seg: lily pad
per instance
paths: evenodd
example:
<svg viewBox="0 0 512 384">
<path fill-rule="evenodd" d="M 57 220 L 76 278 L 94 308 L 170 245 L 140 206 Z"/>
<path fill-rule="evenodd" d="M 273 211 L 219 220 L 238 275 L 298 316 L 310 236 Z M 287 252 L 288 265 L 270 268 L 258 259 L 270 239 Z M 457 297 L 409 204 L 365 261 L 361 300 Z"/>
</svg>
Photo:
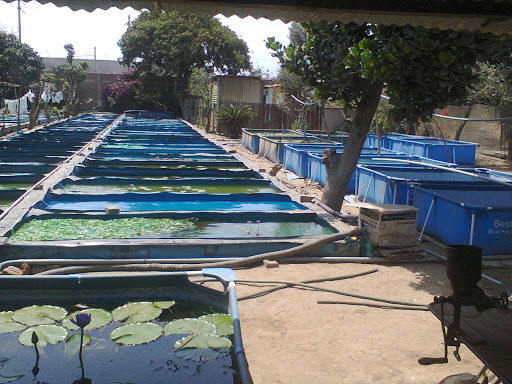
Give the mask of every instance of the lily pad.
<svg viewBox="0 0 512 384">
<path fill-rule="evenodd" d="M 0 334 L 13 332 L 20 331 L 26 328 L 26 325 L 23 325 L 19 323 L 13 321 L 12 318 L 13 312 L 11 311 L 7 311 L 5 312 L 0 312 Z"/>
<path fill-rule="evenodd" d="M 159 301 L 153 303 L 155 307 L 161 308 L 163 309 L 167 309 L 171 307 L 177 303 L 174 301 Z"/>
<path fill-rule="evenodd" d="M 74 334 L 70 336 L 66 339 L 66 353 L 70 355 L 72 355 L 79 351 L 80 347 L 81 334 L 79 332 L 78 334 Z M 87 334 L 85 334 L 84 333 L 82 346 L 84 346 L 90 344 L 91 340 L 91 336 Z"/>
<path fill-rule="evenodd" d="M 108 324 L 112 321 L 112 315 L 107 311 L 100 309 L 91 308 L 75 312 L 65 317 L 63 321 L 62 320 L 62 325 L 67 328 L 73 330 L 77 330 L 81 329 L 70 321 L 79 313 L 91 314 L 91 320 L 89 324 L 83 330 L 93 330 L 104 326 Z"/>
<path fill-rule="evenodd" d="M 68 332 L 66 329 L 60 326 L 52 325 L 39 325 L 29 328 L 21 333 L 18 337 L 18 341 L 22 344 L 28 346 L 33 346 L 32 339 L 32 335 L 34 331 L 38 337 L 37 347 L 44 347 L 49 344 L 56 344 L 66 339 Z"/>
<path fill-rule="evenodd" d="M 185 337 L 179 340 L 174 345 L 175 349 L 175 355 L 181 358 L 198 362 L 203 362 L 213 360 L 226 355 L 232 346 L 231 341 L 225 338 L 214 335 L 209 335 L 198 334 L 198 335 Z"/>
<path fill-rule="evenodd" d="M 217 313 L 213 314 L 206 315 L 199 317 L 200 320 L 204 320 L 216 326 L 216 330 L 215 334 L 219 336 L 225 336 L 232 335 L 234 331 L 233 330 L 233 320 L 230 314 L 226 314 Z"/>
<path fill-rule="evenodd" d="M 54 306 L 46 305 L 40 306 L 34 305 L 32 306 L 23 308 L 14 312 L 12 318 L 16 322 L 24 324 L 28 326 L 45 325 L 53 324 L 55 322 L 63 319 L 67 315 L 67 311 L 63 308 Z"/>
<path fill-rule="evenodd" d="M 162 327 L 153 323 L 134 323 L 125 325 L 124 325 L 113 330 L 110 334 L 110 339 L 119 344 L 128 345 L 138 345 L 148 343 L 157 339 L 162 335 Z"/>
<path fill-rule="evenodd" d="M 216 329 L 214 325 L 206 321 L 197 319 L 185 318 L 187 319 L 180 319 L 169 322 L 163 329 L 164 335 L 179 334 L 214 334 Z"/>
<path fill-rule="evenodd" d="M 162 308 L 156 307 L 153 303 L 149 302 L 134 302 L 118 307 L 112 311 L 112 316 L 115 320 L 119 321 L 123 321 L 126 323 L 131 323 L 144 322 L 152 320 L 158 317 L 162 313 Z"/>
<path fill-rule="evenodd" d="M 24 376 L 23 374 L 18 374 L 20 367 L 18 363 L 14 360 L 6 358 L 0 358 L 0 384 L 8 383 L 16 380 Z"/>
</svg>

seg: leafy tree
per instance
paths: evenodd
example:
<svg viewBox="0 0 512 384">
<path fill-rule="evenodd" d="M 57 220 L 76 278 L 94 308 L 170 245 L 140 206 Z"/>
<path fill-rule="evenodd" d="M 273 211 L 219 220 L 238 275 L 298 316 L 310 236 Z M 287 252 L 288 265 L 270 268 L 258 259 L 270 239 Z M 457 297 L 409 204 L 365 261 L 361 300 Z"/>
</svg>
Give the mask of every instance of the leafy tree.
<svg viewBox="0 0 512 384">
<path fill-rule="evenodd" d="M 121 38 L 118 44 L 122 52 L 122 63 L 129 66 L 133 66 L 137 71 L 155 75 L 162 81 L 170 85 L 173 78 L 173 93 L 183 113 L 187 116 L 188 83 L 194 68 L 204 68 L 209 72 L 236 74 L 243 70 L 250 70 L 250 64 L 247 45 L 232 31 L 222 25 L 218 20 L 207 14 L 180 13 L 176 11 L 164 11 L 146 12 L 141 13 L 128 28 Z"/>
<path fill-rule="evenodd" d="M 15 35 L 0 31 L 0 100 L 5 98 L 14 99 L 15 95 L 14 88 L 5 83 L 18 85 L 20 86 L 16 92 L 19 98 L 29 90 L 31 84 L 38 81 L 41 76 L 43 69 L 42 58 L 29 45 L 20 43 L 18 39 Z"/>
<path fill-rule="evenodd" d="M 241 134 L 241 129 L 249 123 L 254 118 L 254 114 L 251 108 L 247 105 L 232 105 L 222 105 L 219 110 L 216 114 L 218 121 L 226 125 L 230 133 L 230 138 L 239 138 Z"/>
<path fill-rule="evenodd" d="M 491 51 L 499 49 L 505 38 L 461 31 L 446 31 L 407 26 L 401 27 L 370 24 L 312 23 L 301 24 L 307 31 L 307 42 L 299 46 L 291 45 L 284 47 L 273 39 L 269 39 L 267 44 L 279 59 L 282 66 L 301 76 L 303 80 L 315 87 L 322 98 L 341 101 L 347 106 L 352 107 L 356 110 L 349 136 L 343 155 L 329 150 L 324 153 L 323 161 L 326 167 L 327 179 L 323 192 L 322 201 L 333 209 L 340 210 L 348 181 L 355 168 L 367 134 L 378 106 L 384 87 L 397 120 L 405 119 L 411 124 L 417 124 L 419 118 L 428 119 L 436 108 L 443 108 L 453 100 L 459 100 L 468 92 L 466 87 L 473 79 L 472 66 Z"/>
<path fill-rule="evenodd" d="M 512 113 L 512 55 L 508 54 L 489 62 L 478 63 L 477 76 L 477 80 L 471 88 L 469 92 L 469 97 L 470 111 L 473 104 L 484 104 L 495 108 L 498 116 L 505 117 L 510 117 Z M 508 160 L 512 160 L 512 121 L 501 121 L 502 137 L 506 145 Z M 464 125 L 462 123 L 458 128 L 456 134 L 456 141 L 460 138 Z"/>
<path fill-rule="evenodd" d="M 67 44 L 63 47 L 67 50 L 67 63 L 53 66 L 49 78 L 51 82 L 55 85 L 58 90 L 62 90 L 64 94 L 64 101 L 65 109 L 64 113 L 66 117 L 77 113 L 80 102 L 79 93 L 78 95 L 79 86 L 87 77 L 87 70 L 88 66 L 87 62 L 82 62 L 75 65 L 73 63 L 75 52 L 72 44 Z"/>
<path fill-rule="evenodd" d="M 308 33 L 305 28 L 303 28 L 300 24 L 296 22 L 292 22 L 289 28 L 289 32 L 288 36 L 290 41 L 290 44 L 294 46 L 301 46 L 307 42 L 308 34 Z"/>
<path fill-rule="evenodd" d="M 205 69 L 195 68 L 193 71 L 189 80 L 188 90 L 188 94 L 199 99 L 201 104 L 198 115 L 199 124 L 203 122 L 203 118 L 207 118 L 206 129 L 207 133 L 210 129 L 212 108 L 211 95 L 211 78 Z"/>
</svg>

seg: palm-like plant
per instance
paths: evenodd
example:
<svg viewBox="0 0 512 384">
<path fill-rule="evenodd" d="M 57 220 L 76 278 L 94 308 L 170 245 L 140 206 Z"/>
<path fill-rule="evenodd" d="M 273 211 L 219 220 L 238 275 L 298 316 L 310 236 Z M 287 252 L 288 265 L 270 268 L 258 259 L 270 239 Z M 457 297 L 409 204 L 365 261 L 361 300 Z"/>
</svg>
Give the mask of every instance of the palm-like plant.
<svg viewBox="0 0 512 384">
<path fill-rule="evenodd" d="M 232 105 L 225 105 L 221 106 L 216 114 L 218 121 L 226 125 L 230 133 L 230 138 L 239 138 L 241 134 L 241 130 L 243 126 L 247 125 L 255 116 L 251 108 L 247 105 Z"/>
</svg>

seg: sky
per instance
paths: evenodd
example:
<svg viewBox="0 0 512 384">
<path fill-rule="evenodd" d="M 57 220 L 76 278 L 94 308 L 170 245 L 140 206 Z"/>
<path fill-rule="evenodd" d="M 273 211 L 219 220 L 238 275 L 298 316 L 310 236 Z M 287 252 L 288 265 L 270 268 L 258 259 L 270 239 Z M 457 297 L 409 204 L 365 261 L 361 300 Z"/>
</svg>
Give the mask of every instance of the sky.
<svg viewBox="0 0 512 384">
<path fill-rule="evenodd" d="M 129 16 L 133 21 L 137 16 L 139 12 L 129 8 L 121 10 L 114 8 L 106 11 L 97 9 L 93 12 L 79 11 L 74 12 L 67 7 L 59 8 L 52 4 L 42 5 L 34 1 L 22 3 L 21 26 L 21 41 L 29 45 L 43 57 L 66 57 L 66 52 L 63 46 L 68 43 L 74 44 L 77 59 L 93 59 L 95 46 L 97 60 L 116 60 L 122 56 L 117 43 L 126 30 Z M 217 16 L 221 23 L 236 32 L 248 45 L 254 68 L 260 68 L 264 72 L 277 73 L 278 67 L 277 59 L 271 57 L 270 52 L 265 46 L 266 37 L 274 37 L 283 44 L 288 44 L 288 25 L 280 21 L 270 21 L 266 19 L 255 20 L 252 16 L 242 19 L 235 16 L 228 18 Z M 0 0 L 0 29 L 18 35 L 18 23 L 17 2 L 7 3 Z"/>
</svg>

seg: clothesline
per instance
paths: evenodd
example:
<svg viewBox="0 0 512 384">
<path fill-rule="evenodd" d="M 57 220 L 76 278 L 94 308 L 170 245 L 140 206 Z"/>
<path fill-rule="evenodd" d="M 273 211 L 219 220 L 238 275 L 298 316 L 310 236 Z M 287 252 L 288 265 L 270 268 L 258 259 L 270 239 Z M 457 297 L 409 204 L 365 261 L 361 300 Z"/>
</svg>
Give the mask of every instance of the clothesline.
<svg viewBox="0 0 512 384">
<path fill-rule="evenodd" d="M 5 99 L 5 107 L 0 108 L 0 115 L 7 114 L 21 114 L 29 112 L 28 106 L 28 102 L 32 103 L 35 97 L 35 95 L 30 89 L 25 95 L 18 99 Z M 51 102 L 59 104 L 64 98 L 63 91 L 52 92 L 49 87 L 44 90 L 41 96 L 41 100 L 45 102 Z"/>
</svg>

